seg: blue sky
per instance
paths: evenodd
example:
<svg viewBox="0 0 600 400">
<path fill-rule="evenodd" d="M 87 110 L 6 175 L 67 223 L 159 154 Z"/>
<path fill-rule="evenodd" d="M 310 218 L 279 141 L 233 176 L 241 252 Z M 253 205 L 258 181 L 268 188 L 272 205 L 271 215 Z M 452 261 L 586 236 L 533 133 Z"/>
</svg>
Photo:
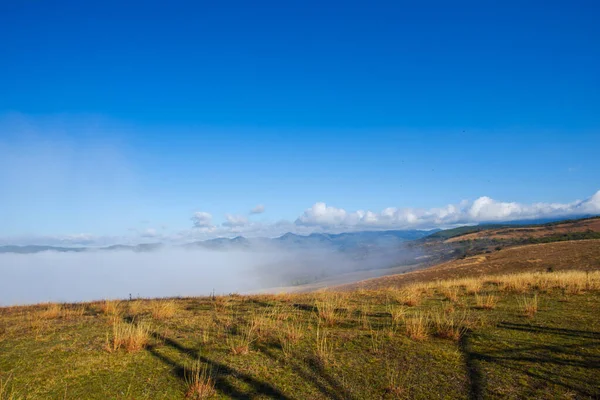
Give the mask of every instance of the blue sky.
<svg viewBox="0 0 600 400">
<path fill-rule="evenodd" d="M 3 2 L 0 6 L 0 123 L 0 236 L 3 242 L 105 242 L 159 239 L 184 240 L 234 234 L 275 235 L 288 230 L 298 232 L 431 227 L 490 220 L 600 213 L 598 153 L 600 146 L 600 30 L 600 6 L 594 1 L 553 2 L 217 2 L 127 3 L 107 1 L 95 4 L 87 2 Z M 265 212 L 249 213 L 260 204 Z"/>
</svg>

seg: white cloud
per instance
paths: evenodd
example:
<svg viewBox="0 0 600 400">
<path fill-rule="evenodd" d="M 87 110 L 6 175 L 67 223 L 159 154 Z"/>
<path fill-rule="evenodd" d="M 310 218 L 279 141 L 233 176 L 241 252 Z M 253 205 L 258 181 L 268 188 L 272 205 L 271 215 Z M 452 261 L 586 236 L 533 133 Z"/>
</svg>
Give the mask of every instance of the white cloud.
<svg viewBox="0 0 600 400">
<path fill-rule="evenodd" d="M 261 204 L 257 204 L 250 212 L 250 214 L 260 214 L 265 212 L 265 206 Z"/>
<path fill-rule="evenodd" d="M 212 227 L 212 216 L 210 213 L 206 212 L 200 212 L 202 211 L 194 213 L 194 214 L 191 219 L 192 219 L 195 228 L 208 228 Z"/>
<path fill-rule="evenodd" d="M 321 202 L 316 203 L 302 214 L 295 222 L 297 226 L 314 227 L 319 227 L 326 230 L 387 229 L 424 228 L 445 227 L 460 224 L 467 224 L 500 221 L 527 220 L 545 218 L 565 217 L 600 213 L 600 190 L 591 197 L 583 201 L 578 200 L 570 203 L 544 203 L 524 204 L 513 202 L 501 202 L 486 196 L 481 197 L 471 202 L 463 201 L 455 206 L 451 204 L 441 208 L 423 209 L 414 209 L 410 208 L 400 209 L 392 207 L 387 208 L 378 213 L 360 210 L 353 212 L 327 205 Z"/>
<path fill-rule="evenodd" d="M 248 220 L 245 216 L 239 215 L 226 214 L 226 220 L 222 225 L 227 227 L 231 227 L 231 228 L 244 226 L 248 224 Z"/>
<path fill-rule="evenodd" d="M 207 212 L 196 212 L 192 217 L 193 229 L 182 230 L 169 233 L 154 228 L 138 229 L 130 228 L 131 234 L 123 236 L 100 236 L 84 234 L 45 236 L 35 235 L 16 237 L 0 237 L 0 245 L 24 245 L 29 244 L 63 246 L 105 246 L 115 244 L 135 244 L 156 241 L 176 244 L 221 237 L 232 237 L 240 235 L 247 237 L 275 237 L 290 232 L 304 235 L 316 232 L 338 233 L 347 231 L 368 230 L 445 228 L 461 225 L 503 221 L 551 218 L 564 218 L 600 214 L 600 190 L 584 201 L 577 200 L 569 203 L 541 203 L 525 204 L 514 202 L 503 202 L 484 196 L 471 201 L 464 200 L 457 204 L 450 204 L 443 207 L 429 209 L 388 207 L 379 212 L 365 210 L 349 211 L 319 202 L 306 210 L 295 221 L 283 220 L 268 222 L 251 222 L 246 215 L 226 214 L 224 223 L 217 225 L 213 224 L 212 215 Z"/>
<path fill-rule="evenodd" d="M 146 238 L 154 238 L 158 236 L 156 229 L 152 228 L 148 228 L 140 232 L 140 236 Z"/>
<path fill-rule="evenodd" d="M 297 225 L 314 226 L 321 226 L 325 227 L 341 225 L 345 224 L 348 220 L 348 213 L 344 210 L 329 206 L 322 202 L 317 202 L 310 208 L 305 211 L 296 221 Z"/>
</svg>

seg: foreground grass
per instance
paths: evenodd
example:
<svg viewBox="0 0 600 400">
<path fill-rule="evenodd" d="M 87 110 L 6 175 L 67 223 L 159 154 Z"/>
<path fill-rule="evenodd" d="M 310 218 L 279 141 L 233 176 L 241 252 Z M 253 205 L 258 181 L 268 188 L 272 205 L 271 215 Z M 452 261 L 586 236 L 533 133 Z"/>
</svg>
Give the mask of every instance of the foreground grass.
<svg viewBox="0 0 600 400">
<path fill-rule="evenodd" d="M 345 399 L 396 398 L 600 398 L 600 272 L 562 272 L 475 278 L 341 293 L 330 292 L 290 295 L 227 296 L 212 298 L 189 298 L 0 308 L 0 399 L 68 398 L 129 399 L 160 398 L 277 398 L 288 399 L 323 398 Z"/>
</svg>

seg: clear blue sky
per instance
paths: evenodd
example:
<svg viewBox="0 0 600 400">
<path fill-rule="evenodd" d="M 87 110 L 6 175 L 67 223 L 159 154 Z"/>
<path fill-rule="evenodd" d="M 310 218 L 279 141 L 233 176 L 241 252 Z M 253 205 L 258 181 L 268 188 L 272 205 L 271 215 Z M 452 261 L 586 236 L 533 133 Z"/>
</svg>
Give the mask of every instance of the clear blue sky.
<svg viewBox="0 0 600 400">
<path fill-rule="evenodd" d="M 266 225 L 282 220 L 292 223 L 317 201 L 346 211 L 369 210 L 378 213 L 387 207 L 429 209 L 487 196 L 501 202 L 564 203 L 590 198 L 600 187 L 600 3 L 595 1 L 343 2 L 128 2 L 11 2 L 0 3 L 0 236 L 93 234 L 110 236 L 133 235 L 149 229 L 169 236 L 192 227 L 191 216 L 200 211 L 212 214 L 213 235 L 225 234 L 226 213 Z M 263 203 L 266 212 L 249 216 L 249 209 Z"/>
</svg>

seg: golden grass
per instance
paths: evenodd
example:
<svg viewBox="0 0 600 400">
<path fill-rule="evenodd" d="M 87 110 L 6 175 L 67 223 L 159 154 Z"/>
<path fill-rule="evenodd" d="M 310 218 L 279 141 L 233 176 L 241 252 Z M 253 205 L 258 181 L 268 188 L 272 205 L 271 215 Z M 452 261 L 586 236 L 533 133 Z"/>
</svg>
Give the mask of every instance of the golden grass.
<svg viewBox="0 0 600 400">
<path fill-rule="evenodd" d="M 62 305 L 61 304 L 53 303 L 49 303 L 45 310 L 41 312 L 40 317 L 44 319 L 53 319 L 58 318 L 61 314 L 62 309 Z"/>
<path fill-rule="evenodd" d="M 211 371 L 206 364 L 201 364 L 199 360 L 190 367 L 185 369 L 184 374 L 186 383 L 188 387 L 186 394 L 186 399 L 200 400 L 210 398 L 216 394 L 215 381 Z"/>
<path fill-rule="evenodd" d="M 146 323 L 142 322 L 136 324 L 124 322 L 119 320 L 115 320 L 112 329 L 112 341 L 109 341 L 107 336 L 107 344 L 106 349 L 110 352 L 116 351 L 122 348 L 129 352 L 135 352 L 140 350 L 147 346 L 150 338 L 150 328 Z"/>
<path fill-rule="evenodd" d="M 490 310 L 495 308 L 497 304 L 498 300 L 498 296 L 491 294 L 487 294 L 483 295 L 475 294 L 475 298 L 476 308 Z"/>
<path fill-rule="evenodd" d="M 394 287 L 399 290 L 410 285 L 421 283 L 430 283 L 435 284 L 436 281 L 457 281 L 474 278 L 484 282 L 491 276 L 527 273 L 542 275 L 550 268 L 555 271 L 547 274 L 552 275 L 560 273 L 571 273 L 575 267 L 585 271 L 576 271 L 584 276 L 586 270 L 597 276 L 597 271 L 600 267 L 600 239 L 588 240 L 568 241 L 512 247 L 488 254 L 469 257 L 464 259 L 449 261 L 433 267 L 401 274 L 388 276 L 340 286 L 334 289 L 346 291 L 360 288 L 367 291 L 390 287 Z M 593 289 L 584 286 L 584 291 Z"/>
<path fill-rule="evenodd" d="M 141 314 L 143 309 L 144 304 L 142 300 L 132 300 L 128 302 L 127 301 L 128 311 L 129 315 L 133 316 L 137 316 Z"/>
<path fill-rule="evenodd" d="M 14 390 L 15 389 L 10 386 L 10 382 L 12 377 L 10 374 L 5 381 L 0 375 L 0 400 L 14 400 L 22 398 L 17 396 Z"/>
<path fill-rule="evenodd" d="M 249 353 L 251 345 L 256 339 L 257 330 L 259 326 L 259 322 L 254 318 L 250 323 L 241 325 L 237 330 L 237 334 L 232 336 L 227 337 L 226 341 L 233 355 L 244 355 Z"/>
<path fill-rule="evenodd" d="M 286 358 L 290 357 L 293 353 L 296 346 L 303 336 L 304 334 L 304 328 L 301 324 L 290 322 L 292 323 L 286 323 L 277 330 L 277 337 L 283 353 Z"/>
<path fill-rule="evenodd" d="M 452 302 L 457 302 L 459 298 L 459 289 L 457 286 L 445 285 L 441 285 L 440 287 L 440 291 L 443 296 L 448 300 Z"/>
<path fill-rule="evenodd" d="M 174 300 L 160 300 L 152 303 L 151 308 L 151 314 L 153 318 L 158 320 L 171 318 L 175 314 L 177 309 L 176 304 Z"/>
<path fill-rule="evenodd" d="M 315 306 L 317 309 L 317 313 L 320 323 L 329 326 L 333 326 L 340 320 L 341 316 L 340 312 L 345 300 L 340 293 L 322 292 L 315 300 Z"/>
<path fill-rule="evenodd" d="M 407 311 L 407 307 L 392 304 L 388 304 L 387 306 L 387 310 L 390 314 L 392 319 L 392 324 L 395 328 L 396 327 L 402 323 L 403 323 L 406 317 Z"/>
<path fill-rule="evenodd" d="M 434 334 L 439 337 L 446 338 L 458 341 L 467 330 L 468 313 L 464 312 L 447 312 L 443 309 L 433 309 L 430 313 L 431 326 Z"/>
<path fill-rule="evenodd" d="M 324 364 L 328 364 L 331 359 L 333 351 L 333 344 L 328 340 L 329 334 L 326 330 L 321 330 L 317 324 L 315 340 L 315 355 L 319 361 L 320 361 Z"/>
<path fill-rule="evenodd" d="M 402 304 L 411 307 L 417 306 L 421 303 L 422 299 L 423 291 L 422 285 L 416 284 L 415 285 L 411 285 L 401 289 L 388 289 L 389 296 L 400 304 Z"/>
<path fill-rule="evenodd" d="M 538 310 L 538 298 L 536 293 L 532 296 L 524 296 L 518 300 L 519 305 L 524 315 L 530 318 L 534 317 Z"/>
<path fill-rule="evenodd" d="M 407 336 L 412 339 L 419 341 L 427 339 L 428 335 L 429 317 L 424 313 L 419 311 L 413 314 L 412 314 L 405 319 L 405 328 Z"/>
<path fill-rule="evenodd" d="M 120 304 L 121 302 L 117 300 L 106 300 L 100 303 L 100 309 L 105 315 L 110 316 L 116 316 L 120 315 L 121 311 Z"/>
</svg>

